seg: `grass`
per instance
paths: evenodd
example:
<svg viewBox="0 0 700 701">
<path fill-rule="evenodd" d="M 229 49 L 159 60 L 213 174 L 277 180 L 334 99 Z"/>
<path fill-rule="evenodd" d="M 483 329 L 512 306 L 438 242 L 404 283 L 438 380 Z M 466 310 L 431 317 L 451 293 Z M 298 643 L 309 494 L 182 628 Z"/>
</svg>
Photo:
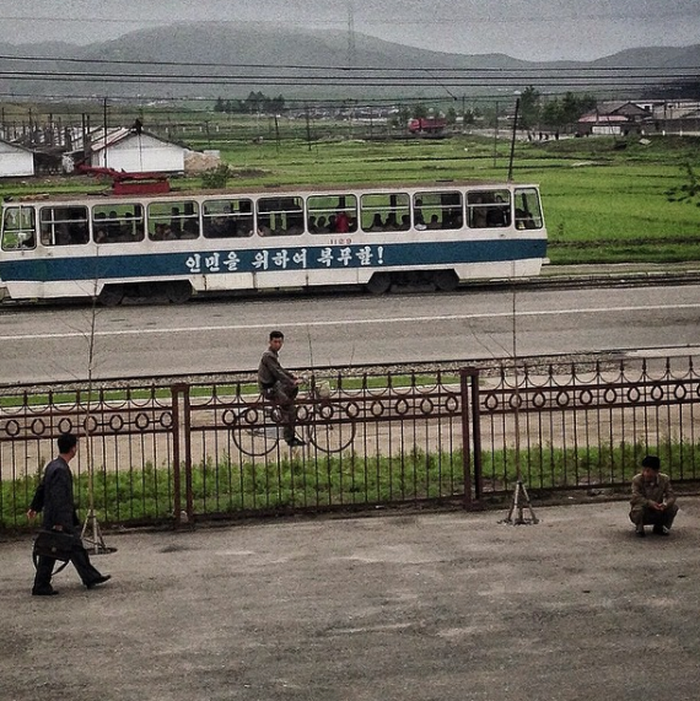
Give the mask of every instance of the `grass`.
<svg viewBox="0 0 700 701">
<path fill-rule="evenodd" d="M 427 453 L 415 447 L 400 455 L 363 457 L 349 453 L 304 459 L 300 456 L 278 460 L 235 462 L 226 453 L 194 466 L 191 474 L 194 510 L 197 515 L 247 513 L 309 509 L 319 511 L 340 507 L 368 507 L 376 504 L 409 503 L 427 500 L 440 501 L 461 499 L 464 491 L 462 453 Z M 556 449 L 549 447 L 519 453 L 523 481 L 533 489 L 550 490 L 608 485 L 627 487 L 642 455 L 650 451 L 663 455 L 664 469 L 674 480 L 697 479 L 695 466 L 700 464 L 700 443 L 673 442 L 660 446 L 645 446 L 626 443 L 585 448 Z M 95 472 L 95 510 L 104 522 L 121 523 L 169 520 L 172 516 L 173 471 L 170 465 L 155 466 L 149 463 L 143 469 L 127 468 L 117 473 Z M 39 477 L 32 476 L 12 481 L 6 479 L 0 487 L 0 527 L 26 526 L 25 511 Z M 517 478 L 516 453 L 513 449 L 482 454 L 484 496 L 502 494 L 512 489 Z M 75 493 L 85 503 L 87 497 L 87 474 L 76 479 Z"/>
</svg>

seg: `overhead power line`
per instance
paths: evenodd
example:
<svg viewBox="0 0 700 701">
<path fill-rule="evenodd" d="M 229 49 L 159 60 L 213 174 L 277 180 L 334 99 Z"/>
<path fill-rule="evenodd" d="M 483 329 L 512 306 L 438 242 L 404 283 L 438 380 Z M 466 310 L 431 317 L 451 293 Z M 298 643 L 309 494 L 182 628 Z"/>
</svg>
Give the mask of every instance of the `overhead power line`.
<svg viewBox="0 0 700 701">
<path fill-rule="evenodd" d="M 516 74 L 527 73 L 540 74 L 604 74 L 613 72 L 642 71 L 666 75 L 671 71 L 696 75 L 700 70 L 700 66 L 684 67 L 676 67 L 652 66 L 648 67 L 632 66 L 547 66 L 541 63 L 524 67 L 510 67 L 506 68 L 494 66 L 472 67 L 428 66 L 423 65 L 394 67 L 386 66 L 351 66 L 343 65 L 321 66 L 309 64 L 197 62 L 112 59 L 0 55 L 0 60 L 41 62 L 89 65 L 172 67 L 238 69 L 286 70 L 337 71 L 341 73 L 363 73 L 370 72 L 393 73 L 413 73 L 427 69 L 447 74 L 458 74 L 474 72 L 493 73 L 501 73 L 506 72 Z"/>
</svg>

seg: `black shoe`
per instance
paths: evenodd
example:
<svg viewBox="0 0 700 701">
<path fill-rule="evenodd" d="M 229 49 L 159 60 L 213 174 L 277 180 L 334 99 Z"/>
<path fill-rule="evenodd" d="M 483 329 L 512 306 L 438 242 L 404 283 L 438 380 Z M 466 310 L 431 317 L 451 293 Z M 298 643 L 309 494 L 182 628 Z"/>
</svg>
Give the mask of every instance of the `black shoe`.
<svg viewBox="0 0 700 701">
<path fill-rule="evenodd" d="M 298 447 L 306 445 L 304 441 L 299 438 L 295 436 L 291 439 L 287 440 L 287 443 L 289 447 Z"/>
<path fill-rule="evenodd" d="M 104 583 L 111 579 L 111 575 L 102 575 L 97 578 L 93 580 L 85 585 L 87 589 L 92 589 L 96 586 Z"/>
<path fill-rule="evenodd" d="M 59 593 L 56 589 L 50 588 L 44 589 L 32 589 L 32 596 L 49 596 L 58 595 Z"/>
<path fill-rule="evenodd" d="M 642 527 L 641 529 L 637 529 L 635 532 L 637 537 L 638 537 L 642 538 L 646 536 L 645 530 Z"/>
<path fill-rule="evenodd" d="M 653 531 L 655 535 L 665 536 L 669 536 L 670 534 L 669 530 L 667 527 L 663 526 L 654 526 Z"/>
</svg>

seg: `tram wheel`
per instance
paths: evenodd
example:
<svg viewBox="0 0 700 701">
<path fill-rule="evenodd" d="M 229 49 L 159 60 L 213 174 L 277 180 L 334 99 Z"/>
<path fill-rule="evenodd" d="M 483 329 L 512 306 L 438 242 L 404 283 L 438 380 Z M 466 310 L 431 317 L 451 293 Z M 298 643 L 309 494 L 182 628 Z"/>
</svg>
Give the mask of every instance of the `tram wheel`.
<svg viewBox="0 0 700 701">
<path fill-rule="evenodd" d="M 105 285 L 98 296 L 98 300 L 101 305 L 108 307 L 113 307 L 119 305 L 122 301 L 124 297 L 124 287 L 119 284 L 117 285 Z"/>
<path fill-rule="evenodd" d="M 182 304 L 188 301 L 192 295 L 192 288 L 189 282 L 185 281 L 174 281 L 166 284 L 166 296 L 171 303 Z"/>
<path fill-rule="evenodd" d="M 441 270 L 434 273 L 433 278 L 433 282 L 438 289 L 442 291 L 454 291 L 457 287 L 459 283 L 459 279 L 454 270 Z"/>
<path fill-rule="evenodd" d="M 388 291 L 391 285 L 391 274 L 379 272 L 372 275 L 366 286 L 369 292 L 379 295 Z"/>
</svg>

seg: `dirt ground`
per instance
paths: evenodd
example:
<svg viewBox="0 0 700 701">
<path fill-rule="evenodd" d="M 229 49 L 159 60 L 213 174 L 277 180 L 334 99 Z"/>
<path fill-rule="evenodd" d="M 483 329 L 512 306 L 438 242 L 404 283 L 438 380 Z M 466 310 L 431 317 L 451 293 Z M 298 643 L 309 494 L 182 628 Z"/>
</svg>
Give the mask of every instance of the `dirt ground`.
<svg viewBox="0 0 700 701">
<path fill-rule="evenodd" d="M 685 497 L 671 537 L 635 538 L 624 502 L 536 507 L 539 524 L 514 526 L 499 523 L 506 512 L 409 514 L 310 520 L 294 519 L 174 532 L 105 533 L 105 540 L 118 551 L 93 558 L 96 565 L 114 578 L 101 588 L 85 591 L 71 566 L 54 578 L 59 597 L 31 597 L 30 536 L 0 541 L 0 701 L 70 701 L 212 701 L 225 700 L 404 701 L 409 700 L 578 701 L 582 699 L 695 701 L 700 696 L 700 568 L 698 564 L 700 497 Z"/>
</svg>

